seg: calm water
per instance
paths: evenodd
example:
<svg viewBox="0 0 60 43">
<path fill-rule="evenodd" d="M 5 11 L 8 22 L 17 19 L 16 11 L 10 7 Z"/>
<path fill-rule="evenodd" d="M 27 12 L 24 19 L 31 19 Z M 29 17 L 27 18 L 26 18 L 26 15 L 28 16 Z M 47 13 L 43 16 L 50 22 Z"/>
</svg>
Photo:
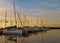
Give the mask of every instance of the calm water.
<svg viewBox="0 0 60 43">
<path fill-rule="evenodd" d="M 0 43 L 60 43 L 60 30 L 56 29 L 58 30 L 54 29 L 56 30 L 50 30 L 46 32 L 44 32 L 36 33 L 24 36 L 24 37 L 20 35 L 0 35 Z"/>
</svg>

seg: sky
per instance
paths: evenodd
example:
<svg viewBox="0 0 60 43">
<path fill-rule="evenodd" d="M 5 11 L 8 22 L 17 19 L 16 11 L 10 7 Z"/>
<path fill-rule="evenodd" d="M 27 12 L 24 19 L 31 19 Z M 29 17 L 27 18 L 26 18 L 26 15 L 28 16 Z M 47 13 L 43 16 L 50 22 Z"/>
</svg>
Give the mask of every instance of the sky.
<svg viewBox="0 0 60 43">
<path fill-rule="evenodd" d="M 49 24 L 60 24 L 60 0 L 14 0 L 16 8 L 17 13 L 18 12 L 22 12 L 27 15 L 34 16 L 42 16 L 46 18 Z M 0 0 L 0 13 L 2 12 L 2 13 L 6 11 L 5 10 L 11 11 L 12 13 L 13 9 L 13 0 Z M 1 14 L 0 18 L 2 16 L 1 13 L 0 16 Z"/>
<path fill-rule="evenodd" d="M 60 10 L 60 0 L 14 0 L 15 2 L 17 11 L 21 11 L 31 15 L 42 15 L 46 15 L 50 13 L 50 14 L 53 13 L 51 14 L 55 13 L 56 14 L 57 12 L 59 16 Z M 13 0 L 0 0 L 0 8 L 6 9 L 8 10 L 12 10 L 13 8 Z M 2 9 L 0 9 L 0 10 L 1 10 Z M 33 14 L 31 14 L 31 13 L 32 13 Z"/>
</svg>

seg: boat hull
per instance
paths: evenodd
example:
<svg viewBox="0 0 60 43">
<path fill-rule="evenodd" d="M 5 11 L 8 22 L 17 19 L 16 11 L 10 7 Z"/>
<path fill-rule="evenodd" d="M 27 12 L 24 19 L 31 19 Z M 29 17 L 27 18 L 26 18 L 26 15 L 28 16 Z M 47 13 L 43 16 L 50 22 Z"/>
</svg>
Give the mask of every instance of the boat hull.
<svg viewBox="0 0 60 43">
<path fill-rule="evenodd" d="M 22 30 L 3 30 L 3 34 L 20 34 L 21 35 L 23 33 Z"/>
</svg>

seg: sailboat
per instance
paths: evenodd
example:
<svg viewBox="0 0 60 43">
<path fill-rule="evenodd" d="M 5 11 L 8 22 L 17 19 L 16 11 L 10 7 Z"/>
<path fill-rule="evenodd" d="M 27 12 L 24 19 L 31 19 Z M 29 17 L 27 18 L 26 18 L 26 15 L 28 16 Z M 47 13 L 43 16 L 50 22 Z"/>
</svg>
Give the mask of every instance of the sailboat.
<svg viewBox="0 0 60 43">
<path fill-rule="evenodd" d="M 43 23 L 43 19 L 41 17 L 41 31 L 45 31 L 50 30 L 50 29 L 44 26 Z M 47 26 L 47 22 L 46 20 L 46 24 Z"/>
<path fill-rule="evenodd" d="M 39 28 L 39 16 L 37 16 L 36 20 L 37 18 L 36 24 L 37 25 L 33 27 L 34 31 L 34 32 L 38 32 L 42 30 Z"/>
<path fill-rule="evenodd" d="M 16 16 L 15 4 L 16 3 L 12 3 L 14 4 L 14 9 L 15 21 L 15 26 L 8 27 L 6 27 L 6 21 L 7 11 L 6 9 L 5 18 L 5 29 L 3 30 L 3 34 L 22 34 L 23 33 L 22 29 L 18 29 L 16 26 L 17 25 Z M 7 28 L 9 29 L 6 29 Z"/>
</svg>

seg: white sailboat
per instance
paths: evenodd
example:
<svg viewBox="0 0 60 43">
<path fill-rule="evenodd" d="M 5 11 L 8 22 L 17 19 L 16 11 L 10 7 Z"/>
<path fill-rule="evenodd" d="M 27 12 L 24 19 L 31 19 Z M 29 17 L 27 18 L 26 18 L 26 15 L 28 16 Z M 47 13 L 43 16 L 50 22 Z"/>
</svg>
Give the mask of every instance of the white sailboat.
<svg viewBox="0 0 60 43">
<path fill-rule="evenodd" d="M 6 22 L 7 12 L 6 10 L 5 19 L 5 29 L 3 30 L 3 34 L 23 34 L 23 33 L 22 29 L 18 29 L 17 27 L 14 28 L 12 25 L 12 29 L 10 26 L 7 30 L 6 27 L 7 29 L 6 24 Z M 16 16 L 16 14 L 15 3 L 13 3 L 14 7 L 14 11 L 15 19 L 15 26 L 17 25 Z"/>
<path fill-rule="evenodd" d="M 18 34 L 22 35 L 22 30 L 20 29 L 9 29 L 11 30 L 4 29 L 3 32 L 5 34 Z"/>
<path fill-rule="evenodd" d="M 43 23 L 43 19 L 41 17 L 41 27 L 42 31 L 46 31 L 50 29 L 49 28 L 45 27 Z M 46 22 L 46 26 L 47 26 L 47 20 Z"/>
</svg>

